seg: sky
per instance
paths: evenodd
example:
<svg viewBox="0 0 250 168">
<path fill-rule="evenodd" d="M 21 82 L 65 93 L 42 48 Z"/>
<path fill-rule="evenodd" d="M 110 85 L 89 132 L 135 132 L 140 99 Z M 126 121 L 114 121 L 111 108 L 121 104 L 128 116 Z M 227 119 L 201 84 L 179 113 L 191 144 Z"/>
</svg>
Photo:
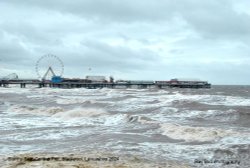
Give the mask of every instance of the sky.
<svg viewBox="0 0 250 168">
<path fill-rule="evenodd" d="M 205 80 L 213 84 L 235 84 L 250 85 L 250 1 L 246 0 L 127 0 L 46 0 L 39 1 L 30 0 L 0 0 L 0 76 L 5 76 L 11 73 L 17 73 L 20 78 L 38 78 L 36 70 L 37 61 L 42 57 L 48 54 L 56 55 L 63 63 L 64 69 L 63 77 L 84 78 L 88 75 L 103 75 L 107 77 L 112 75 L 115 79 L 134 80 L 168 80 L 174 78 L 188 78 Z M 58 69 L 58 74 L 62 66 L 56 60 L 52 60 L 47 63 Z M 48 65 L 44 63 L 39 65 L 40 72 Z"/>
</svg>

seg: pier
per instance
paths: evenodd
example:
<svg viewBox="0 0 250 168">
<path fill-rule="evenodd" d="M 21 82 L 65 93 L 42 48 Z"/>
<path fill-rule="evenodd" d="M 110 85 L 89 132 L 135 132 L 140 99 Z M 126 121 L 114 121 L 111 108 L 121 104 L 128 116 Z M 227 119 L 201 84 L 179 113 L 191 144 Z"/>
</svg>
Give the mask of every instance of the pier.
<svg viewBox="0 0 250 168">
<path fill-rule="evenodd" d="M 37 80 L 33 79 L 35 80 L 0 80 L 0 87 L 8 87 L 11 85 L 19 85 L 21 89 L 22 88 L 26 88 L 27 85 L 33 85 L 37 86 L 39 88 L 47 87 L 54 88 L 63 88 L 67 89 L 74 88 L 85 88 L 89 89 L 108 88 L 114 89 L 123 88 L 134 88 L 138 89 L 157 88 L 161 89 L 170 88 L 197 88 L 195 89 L 202 88 L 211 88 L 211 84 L 204 82 L 201 81 L 197 82 L 191 81 L 193 82 L 186 82 L 180 81 L 182 82 L 164 81 L 155 81 L 150 82 L 138 81 L 137 82 L 133 81 L 113 82 L 114 83 L 108 82 L 90 82 L 92 81 L 86 82 L 79 82 L 75 81 L 69 82 L 71 81 L 64 82 L 64 81 L 56 83 L 55 83 L 51 81 L 41 81 Z"/>
<path fill-rule="evenodd" d="M 84 79 L 80 78 L 69 78 L 61 77 L 64 69 L 63 63 L 58 57 L 54 55 L 49 54 L 43 56 L 37 61 L 36 66 L 36 71 L 39 79 L 20 79 L 16 73 L 8 74 L 10 75 L 0 78 L 0 87 L 10 87 L 10 85 L 20 85 L 20 88 L 26 88 L 27 85 L 37 86 L 39 88 L 49 87 L 52 88 L 68 88 L 66 89 L 75 88 L 86 88 L 90 89 L 105 88 L 117 89 L 122 88 L 122 89 L 127 88 L 140 89 L 157 88 L 161 89 L 170 88 L 211 88 L 211 84 L 206 81 L 202 81 L 198 79 L 183 79 L 177 78 L 169 80 L 160 81 L 146 80 L 115 80 L 111 75 L 107 81 L 105 76 L 99 76 L 87 75 Z M 59 66 L 60 71 L 55 73 L 54 66 L 49 64 L 45 66 L 47 70 L 45 71 L 42 70 L 43 65 L 40 63 L 45 60 L 49 63 L 52 60 L 56 61 Z"/>
</svg>

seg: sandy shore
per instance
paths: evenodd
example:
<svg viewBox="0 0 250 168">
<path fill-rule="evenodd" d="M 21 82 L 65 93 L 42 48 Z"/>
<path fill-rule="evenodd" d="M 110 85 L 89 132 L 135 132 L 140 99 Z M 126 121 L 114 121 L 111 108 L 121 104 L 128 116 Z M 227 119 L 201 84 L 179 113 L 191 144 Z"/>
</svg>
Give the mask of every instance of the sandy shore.
<svg viewBox="0 0 250 168">
<path fill-rule="evenodd" d="M 102 155 L 98 154 L 98 155 L 93 154 L 85 155 L 87 154 L 82 155 L 78 155 L 72 154 L 68 155 L 36 154 L 23 154 L 21 155 L 16 155 L 14 156 L 1 158 L 0 167 L 7 168 L 100 168 L 153 168 L 151 167 L 158 168 L 163 168 L 167 167 L 172 168 L 190 168 L 187 164 L 178 163 L 173 161 L 166 161 L 159 163 L 155 163 L 149 160 L 142 159 L 134 156 L 122 156 Z"/>
</svg>

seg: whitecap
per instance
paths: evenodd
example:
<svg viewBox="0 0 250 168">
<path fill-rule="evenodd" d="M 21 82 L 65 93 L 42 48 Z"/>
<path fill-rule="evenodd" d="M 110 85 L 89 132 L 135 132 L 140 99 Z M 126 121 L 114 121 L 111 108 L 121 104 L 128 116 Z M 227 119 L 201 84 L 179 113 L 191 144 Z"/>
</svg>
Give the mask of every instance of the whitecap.
<svg viewBox="0 0 250 168">
<path fill-rule="evenodd" d="M 162 134 L 167 136 L 173 139 L 177 139 L 184 140 L 188 142 L 196 141 L 203 142 L 210 141 L 214 141 L 230 135 L 237 134 L 231 130 L 226 130 L 215 128 L 208 127 L 210 128 L 202 127 L 200 127 L 184 126 L 176 124 L 168 123 L 163 123 L 165 124 L 161 124 L 160 130 L 162 131 Z"/>
<path fill-rule="evenodd" d="M 70 110 L 57 113 L 52 116 L 54 117 L 68 119 L 75 118 L 90 117 L 94 117 L 102 115 L 105 115 L 110 114 L 105 111 L 106 110 L 101 109 L 89 108 L 79 108 L 81 107 Z"/>
</svg>

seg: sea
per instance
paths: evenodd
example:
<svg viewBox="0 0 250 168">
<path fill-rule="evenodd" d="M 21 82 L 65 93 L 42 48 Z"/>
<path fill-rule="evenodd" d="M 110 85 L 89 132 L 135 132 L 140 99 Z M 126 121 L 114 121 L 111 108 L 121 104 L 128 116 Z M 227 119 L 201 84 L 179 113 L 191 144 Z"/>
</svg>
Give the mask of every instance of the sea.
<svg viewBox="0 0 250 168">
<path fill-rule="evenodd" d="M 192 167 L 250 167 L 250 86 L 214 86 L 210 89 L 182 89 L 178 88 L 152 89 L 91 89 L 79 88 L 75 89 L 41 88 L 32 87 L 20 89 L 17 85 L 9 88 L 0 87 L 0 157 L 6 157 L 21 154 L 51 153 L 58 154 L 63 153 L 84 154 L 95 151 L 106 153 L 111 153 L 115 156 L 135 156 L 151 162 L 158 163 L 169 161 L 184 163 Z"/>
</svg>

